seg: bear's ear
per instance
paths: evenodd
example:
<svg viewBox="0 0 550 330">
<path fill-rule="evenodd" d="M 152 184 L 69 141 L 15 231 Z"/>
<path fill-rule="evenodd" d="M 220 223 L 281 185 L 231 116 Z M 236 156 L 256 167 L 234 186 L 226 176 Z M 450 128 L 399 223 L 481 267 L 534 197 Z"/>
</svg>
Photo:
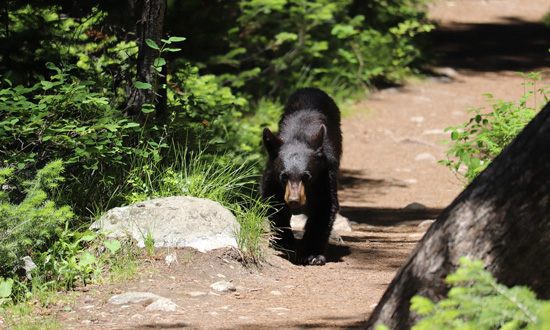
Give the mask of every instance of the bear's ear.
<svg viewBox="0 0 550 330">
<path fill-rule="evenodd" d="M 322 151 L 323 145 L 324 136 L 326 135 L 326 126 L 322 123 L 321 126 L 318 132 L 313 135 L 311 139 L 311 144 L 314 149 L 318 152 Z"/>
<path fill-rule="evenodd" d="M 263 133 L 263 142 L 268 152 L 271 159 L 275 159 L 277 157 L 278 153 L 279 150 L 283 142 L 280 138 L 274 135 L 268 128 L 264 128 Z"/>
</svg>

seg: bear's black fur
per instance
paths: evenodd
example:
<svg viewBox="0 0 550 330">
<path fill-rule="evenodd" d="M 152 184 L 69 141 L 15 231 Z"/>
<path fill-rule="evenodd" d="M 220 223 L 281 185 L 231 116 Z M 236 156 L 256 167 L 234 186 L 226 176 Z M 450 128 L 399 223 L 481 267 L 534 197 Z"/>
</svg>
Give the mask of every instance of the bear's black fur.
<svg viewBox="0 0 550 330">
<path fill-rule="evenodd" d="M 296 251 L 296 262 L 305 265 L 322 265 L 326 264 L 325 252 L 328 240 L 339 206 L 337 194 L 337 176 L 342 150 L 342 136 L 340 126 L 340 112 L 334 101 L 324 92 L 315 88 L 305 88 L 298 90 L 290 96 L 279 124 L 279 132 L 275 135 L 266 127 L 263 132 L 263 141 L 269 156 L 260 187 L 262 198 L 269 200 L 276 210 L 270 217 L 272 223 L 277 229 L 276 239 L 279 246 Z M 300 245 L 296 247 L 293 234 L 290 227 L 291 209 L 302 209 L 308 219 L 305 226 L 305 232 Z"/>
</svg>

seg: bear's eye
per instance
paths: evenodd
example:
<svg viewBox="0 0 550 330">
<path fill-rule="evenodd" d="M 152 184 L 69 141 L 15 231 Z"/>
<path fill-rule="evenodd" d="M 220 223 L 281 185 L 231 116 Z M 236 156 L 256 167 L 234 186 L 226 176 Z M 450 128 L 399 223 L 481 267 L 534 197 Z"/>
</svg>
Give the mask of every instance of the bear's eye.
<svg viewBox="0 0 550 330">
<path fill-rule="evenodd" d="M 285 172 L 284 172 L 280 174 L 280 178 L 281 182 L 287 182 L 289 178 L 288 174 Z"/>
<path fill-rule="evenodd" d="M 304 172 L 304 173 L 302 177 L 302 182 L 308 182 L 311 178 L 312 177 L 310 172 L 308 171 Z"/>
</svg>

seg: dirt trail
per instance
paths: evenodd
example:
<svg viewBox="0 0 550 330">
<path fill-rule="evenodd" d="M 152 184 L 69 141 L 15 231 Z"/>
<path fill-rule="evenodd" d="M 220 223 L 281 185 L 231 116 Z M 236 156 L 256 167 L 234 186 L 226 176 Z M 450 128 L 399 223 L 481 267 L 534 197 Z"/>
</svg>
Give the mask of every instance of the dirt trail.
<svg viewBox="0 0 550 330">
<path fill-rule="evenodd" d="M 432 219 L 461 192 L 462 182 L 436 161 L 444 159 L 445 147 L 439 143 L 448 136 L 442 132 L 445 127 L 462 123 L 467 119 L 465 109 L 484 105 L 484 92 L 506 100 L 515 100 L 523 94 L 522 79 L 512 71 L 550 68 L 547 39 L 541 41 L 540 26 L 535 24 L 550 9 L 547 0 L 470 0 L 437 2 L 430 9 L 431 16 L 440 23 L 435 50 L 443 53 L 437 64 L 439 68 L 450 66 L 454 69 L 444 69 L 448 76 L 379 91 L 358 105 L 356 114 L 343 120 L 344 144 L 340 197 L 343 213 L 354 222 L 354 232 L 342 235 L 343 243 L 330 245 L 328 263 L 323 267 L 300 267 L 274 256 L 262 271 L 251 271 L 242 268 L 229 252 L 220 251 L 207 255 L 185 249 L 177 250 L 178 262 L 169 267 L 161 260 L 151 262 L 138 279 L 114 284 L 87 287 L 78 294 L 77 302 L 52 307 L 50 311 L 69 329 L 257 329 L 360 328 L 400 266 L 428 227 L 422 220 Z M 142 305 L 113 305 L 106 302 L 114 294 L 128 291 L 148 291 L 170 299 L 180 307 L 174 312 L 147 311 Z M 215 294 L 209 285 L 223 279 L 233 282 L 235 292 Z M 505 29 L 507 46 L 496 50 L 491 33 Z M 518 52 L 515 42 L 530 46 Z M 547 74 L 542 85 L 550 85 Z"/>
</svg>

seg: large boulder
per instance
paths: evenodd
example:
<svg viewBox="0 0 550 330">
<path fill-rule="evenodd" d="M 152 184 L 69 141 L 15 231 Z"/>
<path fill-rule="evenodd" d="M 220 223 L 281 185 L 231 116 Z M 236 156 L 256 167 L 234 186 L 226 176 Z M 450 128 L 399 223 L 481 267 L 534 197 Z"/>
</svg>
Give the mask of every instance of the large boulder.
<svg viewBox="0 0 550 330">
<path fill-rule="evenodd" d="M 146 237 L 152 237 L 155 247 L 192 247 L 202 252 L 228 246 L 237 247 L 236 235 L 240 228 L 236 219 L 231 212 L 216 202 L 206 199 L 183 196 L 176 196 L 150 200 L 123 207 L 118 207 L 110 210 L 98 220 L 92 224 L 90 228 L 106 233 L 109 238 L 117 238 L 129 236 L 134 238 L 140 247 L 144 247 Z"/>
</svg>

